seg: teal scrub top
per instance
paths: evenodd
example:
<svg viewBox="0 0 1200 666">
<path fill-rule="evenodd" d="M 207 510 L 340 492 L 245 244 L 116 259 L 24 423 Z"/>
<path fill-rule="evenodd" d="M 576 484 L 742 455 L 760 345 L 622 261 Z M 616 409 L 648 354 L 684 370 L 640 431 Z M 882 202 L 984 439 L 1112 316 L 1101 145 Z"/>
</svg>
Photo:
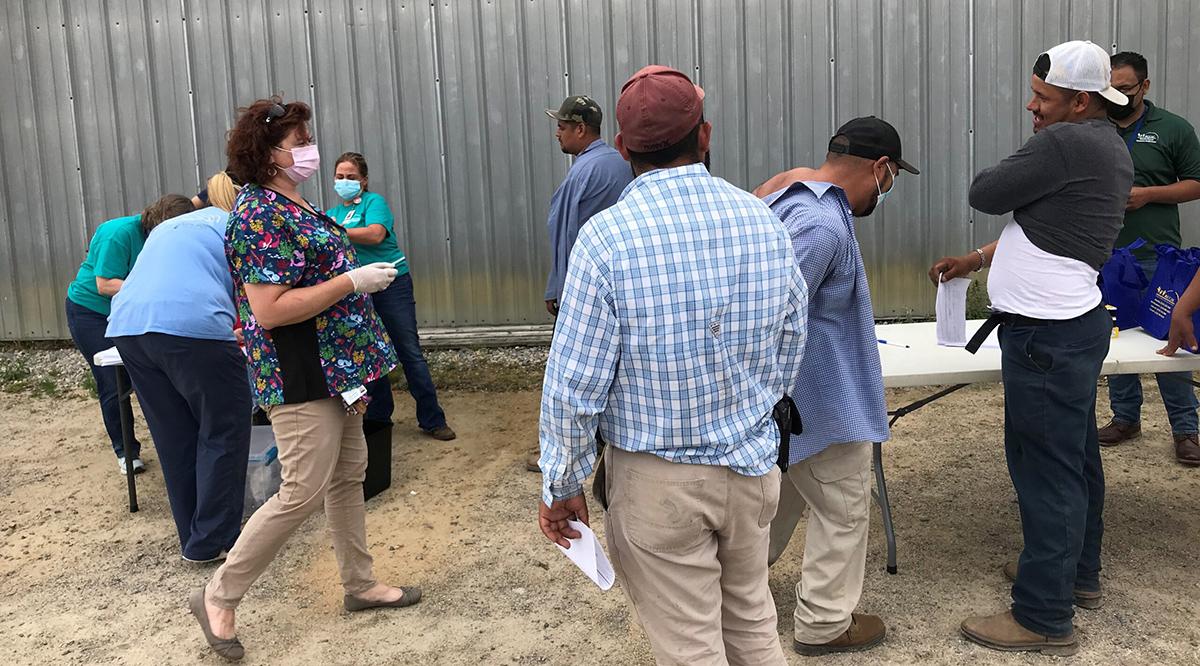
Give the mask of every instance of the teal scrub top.
<svg viewBox="0 0 1200 666">
<path fill-rule="evenodd" d="M 409 269 L 405 255 L 400 251 L 393 229 L 393 216 L 385 200 L 381 195 L 371 192 L 365 192 L 351 201 L 345 201 L 327 211 L 328 215 L 344 228 L 365 228 L 373 224 L 379 224 L 385 228 L 386 236 L 378 245 L 353 244 L 360 266 L 378 262 L 395 263 L 399 274 L 409 273 Z"/>
<path fill-rule="evenodd" d="M 87 255 L 80 268 L 75 279 L 68 287 L 68 298 L 77 304 L 107 316 L 111 308 L 111 297 L 99 293 L 95 278 L 116 279 L 125 279 L 130 273 L 139 254 L 144 246 L 145 240 L 139 215 L 115 218 L 100 225 L 91 239 Z"/>
</svg>

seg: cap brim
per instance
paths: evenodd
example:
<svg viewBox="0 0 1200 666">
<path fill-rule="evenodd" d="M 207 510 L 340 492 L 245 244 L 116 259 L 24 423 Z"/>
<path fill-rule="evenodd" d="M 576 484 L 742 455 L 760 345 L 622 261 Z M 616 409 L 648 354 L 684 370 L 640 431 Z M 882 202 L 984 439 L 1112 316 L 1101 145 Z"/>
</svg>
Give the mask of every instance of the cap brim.
<svg viewBox="0 0 1200 666">
<path fill-rule="evenodd" d="M 1103 98 L 1115 104 L 1124 105 L 1128 105 L 1128 97 L 1114 88 L 1110 86 L 1105 89 L 1098 92 Z"/>
<path fill-rule="evenodd" d="M 895 161 L 898 166 L 902 169 L 909 172 L 914 175 L 919 175 L 921 172 L 909 163 L 902 159 L 896 157 Z"/>
<path fill-rule="evenodd" d="M 562 117 L 557 110 L 549 109 L 545 110 L 546 115 L 553 119 L 566 122 L 574 122 L 568 117 Z"/>
</svg>

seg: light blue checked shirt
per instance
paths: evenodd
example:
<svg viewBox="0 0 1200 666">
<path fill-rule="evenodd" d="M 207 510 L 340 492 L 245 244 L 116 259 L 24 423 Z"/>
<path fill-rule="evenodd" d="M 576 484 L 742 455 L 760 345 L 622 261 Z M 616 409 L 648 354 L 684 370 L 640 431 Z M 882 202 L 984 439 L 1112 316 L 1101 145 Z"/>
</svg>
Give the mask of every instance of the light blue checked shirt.
<svg viewBox="0 0 1200 666">
<path fill-rule="evenodd" d="M 763 198 L 786 226 L 800 267 L 810 290 L 808 344 L 791 394 L 803 422 L 803 434 L 791 437 L 789 465 L 820 453 L 831 444 L 861 441 L 883 442 L 889 437 L 882 373 L 872 307 L 863 259 L 854 232 L 854 222 L 849 203 L 842 189 L 827 182 L 799 182 Z"/>
<path fill-rule="evenodd" d="M 650 452 L 672 462 L 726 466 L 749 477 L 768 473 L 778 458 L 779 431 L 771 416 L 772 408 L 793 382 L 804 349 L 807 302 L 806 286 L 781 223 L 761 201 L 695 165 L 650 171 L 631 182 L 616 205 L 597 214 L 582 228 L 572 252 L 544 382 L 539 434 L 545 503 L 578 495 L 593 468 L 597 430 L 608 444 L 630 452 Z"/>
</svg>

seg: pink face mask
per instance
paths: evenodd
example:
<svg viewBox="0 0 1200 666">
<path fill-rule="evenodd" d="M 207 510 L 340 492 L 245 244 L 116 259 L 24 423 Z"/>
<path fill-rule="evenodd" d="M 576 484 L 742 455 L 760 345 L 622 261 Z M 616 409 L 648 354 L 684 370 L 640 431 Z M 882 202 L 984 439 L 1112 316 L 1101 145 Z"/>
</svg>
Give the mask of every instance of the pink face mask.
<svg viewBox="0 0 1200 666">
<path fill-rule="evenodd" d="M 319 170 L 320 158 L 317 145 L 313 144 L 308 146 L 300 147 L 291 150 L 275 147 L 278 150 L 291 153 L 294 163 L 291 167 L 284 167 L 283 170 L 295 184 L 300 184 L 312 176 Z"/>
</svg>

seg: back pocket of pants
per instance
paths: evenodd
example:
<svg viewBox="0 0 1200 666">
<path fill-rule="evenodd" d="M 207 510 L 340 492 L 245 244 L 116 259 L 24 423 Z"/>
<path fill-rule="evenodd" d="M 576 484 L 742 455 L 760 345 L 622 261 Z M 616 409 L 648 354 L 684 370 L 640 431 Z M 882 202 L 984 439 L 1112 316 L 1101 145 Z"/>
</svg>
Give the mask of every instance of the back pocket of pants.
<svg viewBox="0 0 1200 666">
<path fill-rule="evenodd" d="M 614 505 L 613 509 L 619 516 L 629 541 L 650 552 L 669 552 L 686 550 L 696 545 L 703 534 L 703 521 L 699 498 L 703 490 L 705 479 L 677 480 L 658 479 L 626 469 L 620 506 Z"/>
</svg>

